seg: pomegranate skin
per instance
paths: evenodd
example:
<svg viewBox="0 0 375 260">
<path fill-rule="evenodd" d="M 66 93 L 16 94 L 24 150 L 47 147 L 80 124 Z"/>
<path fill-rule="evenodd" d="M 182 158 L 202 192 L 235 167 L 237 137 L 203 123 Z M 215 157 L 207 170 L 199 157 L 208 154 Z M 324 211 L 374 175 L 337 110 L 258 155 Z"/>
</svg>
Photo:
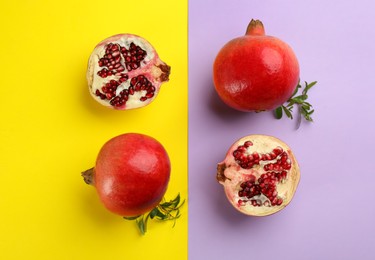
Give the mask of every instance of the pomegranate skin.
<svg viewBox="0 0 375 260">
<path fill-rule="evenodd" d="M 247 28 L 246 35 L 234 39 L 225 44 L 216 57 L 213 67 L 213 79 L 215 88 L 219 96 L 228 106 L 241 111 L 258 111 L 271 110 L 276 108 L 284 103 L 290 98 L 298 83 L 300 70 L 297 58 L 290 46 L 276 37 L 265 35 L 263 24 L 258 20 L 252 20 Z"/>
<path fill-rule="evenodd" d="M 157 206 L 162 199 L 166 191 L 170 177 L 171 164 L 167 152 L 159 142 L 153 138 L 142 134 L 128 133 L 113 138 L 103 145 L 99 153 L 97 158 L 93 183 L 102 202 L 109 211 L 122 216 L 129 217 L 141 215 L 151 210 Z"/>
</svg>

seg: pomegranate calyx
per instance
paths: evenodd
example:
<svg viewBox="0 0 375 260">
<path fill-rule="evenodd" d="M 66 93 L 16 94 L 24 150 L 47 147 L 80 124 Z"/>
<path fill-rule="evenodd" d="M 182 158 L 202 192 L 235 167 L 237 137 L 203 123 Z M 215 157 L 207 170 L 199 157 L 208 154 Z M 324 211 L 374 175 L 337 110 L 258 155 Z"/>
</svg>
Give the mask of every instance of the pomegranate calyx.
<svg viewBox="0 0 375 260">
<path fill-rule="evenodd" d="M 81 173 L 81 175 L 83 178 L 85 183 L 89 185 L 94 185 L 94 179 L 95 171 L 94 167 L 92 168 L 91 168 Z"/>
<path fill-rule="evenodd" d="M 260 20 L 256 20 L 252 19 L 249 24 L 246 30 L 245 36 L 246 35 L 257 36 L 261 36 L 265 35 L 265 30 L 263 24 Z"/>
<path fill-rule="evenodd" d="M 216 178 L 218 182 L 225 182 L 226 179 L 229 179 L 225 176 L 224 172 L 227 167 L 225 163 L 219 163 L 217 166 L 217 173 Z"/>
<path fill-rule="evenodd" d="M 165 82 L 169 80 L 170 70 L 171 72 L 171 67 L 169 65 L 165 64 L 161 64 L 157 67 L 160 69 L 161 73 L 159 78 L 160 80 L 160 82 Z"/>
<path fill-rule="evenodd" d="M 300 95 L 297 96 L 299 89 L 303 88 L 299 82 L 295 89 L 293 93 L 285 105 L 281 105 L 274 110 L 275 116 L 277 119 L 281 119 L 284 113 L 288 118 L 293 119 L 293 109 L 295 104 L 299 109 L 298 113 L 297 130 L 300 125 L 303 116 L 306 121 L 313 122 L 311 115 L 313 114 L 314 110 L 311 104 L 305 100 L 309 99 L 307 93 L 318 81 L 314 81 L 308 84 L 305 80 L 305 86 Z"/>
<path fill-rule="evenodd" d="M 181 201 L 180 194 L 178 194 L 174 199 L 167 202 L 163 198 L 163 201 L 153 209 L 149 213 L 137 216 L 129 217 L 122 217 L 126 220 L 135 220 L 138 228 L 142 236 L 147 232 L 147 224 L 149 219 L 155 219 L 161 221 L 167 221 L 174 220 L 173 228 L 174 227 L 177 219 L 181 216 L 180 212 L 180 208 L 185 204 L 185 200 Z"/>
</svg>

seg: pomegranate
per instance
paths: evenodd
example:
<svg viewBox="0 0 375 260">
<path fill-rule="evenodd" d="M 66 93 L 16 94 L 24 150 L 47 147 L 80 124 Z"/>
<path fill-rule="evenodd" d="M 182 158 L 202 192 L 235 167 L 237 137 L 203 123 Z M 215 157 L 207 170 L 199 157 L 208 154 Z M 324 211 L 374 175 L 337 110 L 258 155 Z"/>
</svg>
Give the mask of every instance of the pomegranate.
<svg viewBox="0 0 375 260">
<path fill-rule="evenodd" d="M 283 142 L 275 137 L 263 135 L 250 135 L 240 139 L 233 144 L 228 151 L 225 159 L 217 165 L 217 181 L 224 186 L 224 190 L 227 197 L 231 204 L 238 210 L 246 215 L 257 216 L 265 216 L 275 213 L 279 211 L 289 204 L 293 197 L 300 179 L 300 173 L 297 161 L 290 148 Z"/>
<path fill-rule="evenodd" d="M 104 206 L 110 211 L 116 214 L 127 217 L 135 217 L 143 214 L 155 208 L 161 201 L 166 191 L 169 182 L 171 166 L 169 158 L 167 153 L 163 146 L 154 138 L 142 134 L 132 133 L 126 133 L 113 138 L 106 142 L 98 154 L 95 167 L 84 172 L 82 174 L 86 183 L 94 186 Z"/>
<path fill-rule="evenodd" d="M 169 80 L 170 67 L 160 59 L 157 53 L 151 44 L 145 39 L 139 36 L 131 34 L 119 34 L 108 38 L 99 43 L 94 49 L 89 59 L 87 73 L 86 75 L 91 96 L 102 105 L 119 110 L 133 109 L 145 106 L 155 99 L 160 89 L 162 83 Z"/>
<path fill-rule="evenodd" d="M 244 36 L 233 39 L 223 46 L 217 55 L 213 65 L 213 80 L 215 88 L 219 96 L 228 106 L 241 111 L 258 111 L 271 110 L 280 106 L 290 98 L 299 81 L 299 66 L 298 61 L 291 47 L 281 40 L 272 36 L 265 35 L 265 30 L 261 21 L 257 20 L 251 20 Z"/>
</svg>

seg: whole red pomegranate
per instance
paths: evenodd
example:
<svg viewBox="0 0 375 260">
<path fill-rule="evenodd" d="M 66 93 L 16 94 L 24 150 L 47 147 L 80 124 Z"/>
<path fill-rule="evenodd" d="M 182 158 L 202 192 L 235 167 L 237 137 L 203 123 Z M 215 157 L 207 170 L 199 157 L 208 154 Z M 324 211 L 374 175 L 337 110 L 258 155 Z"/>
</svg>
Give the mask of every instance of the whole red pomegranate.
<svg viewBox="0 0 375 260">
<path fill-rule="evenodd" d="M 99 43 L 94 49 L 89 59 L 87 73 L 87 79 L 90 92 L 94 99 L 103 105 L 114 109 L 123 110 L 137 108 L 145 106 L 155 99 L 159 91 L 161 84 L 169 80 L 170 68 L 167 64 L 161 61 L 156 51 L 150 43 L 145 39 L 139 36 L 131 34 L 119 34 L 108 38 Z"/>
<path fill-rule="evenodd" d="M 226 104 L 235 109 L 242 111 L 258 111 L 271 110 L 277 108 L 289 99 L 298 85 L 299 79 L 299 65 L 296 57 L 292 49 L 286 43 L 275 37 L 266 35 L 262 22 L 258 20 L 251 20 L 244 36 L 236 38 L 230 41 L 219 51 L 213 65 L 213 80 L 215 88 L 219 96 Z"/>
<path fill-rule="evenodd" d="M 139 216 L 155 208 L 161 201 L 166 191 L 169 182 L 171 166 L 167 152 L 159 142 L 150 136 L 136 133 L 126 133 L 113 138 L 106 142 L 98 154 L 95 167 L 82 173 L 86 183 L 94 185 L 102 202 L 107 209 L 116 214 L 127 217 L 132 217 Z"/>
<path fill-rule="evenodd" d="M 295 157 L 289 147 L 283 142 L 275 137 L 263 135 L 250 135 L 240 139 L 233 144 L 228 151 L 225 159 L 217 166 L 217 179 L 224 187 L 225 194 L 232 205 L 238 210 L 246 215 L 259 216 L 269 215 L 278 212 L 290 203 L 298 185 L 300 177 L 299 167 Z"/>
</svg>

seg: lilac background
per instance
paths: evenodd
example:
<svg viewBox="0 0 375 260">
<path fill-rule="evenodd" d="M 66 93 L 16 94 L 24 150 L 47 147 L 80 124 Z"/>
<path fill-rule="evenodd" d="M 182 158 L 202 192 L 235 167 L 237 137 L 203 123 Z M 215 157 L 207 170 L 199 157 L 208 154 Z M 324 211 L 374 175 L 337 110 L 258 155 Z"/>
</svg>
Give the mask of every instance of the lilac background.
<svg viewBox="0 0 375 260">
<path fill-rule="evenodd" d="M 224 0 L 189 0 L 189 259 L 305 259 L 375 259 L 375 195 L 374 191 L 375 179 L 374 154 L 375 148 L 374 89 L 375 79 L 375 22 L 374 18 L 375 2 L 370 0 L 344 1 L 304 1 L 294 0 L 286 1 Z M 247 25 L 251 18 L 263 20 L 267 34 L 277 36 L 291 45 L 299 59 L 301 71 L 301 80 L 310 82 L 317 79 L 318 83 L 310 92 L 309 98 L 316 111 L 313 115 L 315 123 L 302 123 L 300 130 L 295 130 L 295 122 L 288 119 L 276 120 L 270 112 L 258 113 L 242 113 L 227 108 L 217 97 L 212 84 L 212 63 L 218 51 L 228 40 L 244 34 Z M 240 137 L 256 133 L 274 135 L 289 144 L 295 153 L 301 167 L 301 181 L 294 199 L 286 209 L 274 215 L 262 218 L 247 217 L 237 212 L 227 201 L 221 186 L 215 180 L 216 164 L 221 161 L 230 145 Z"/>
</svg>

